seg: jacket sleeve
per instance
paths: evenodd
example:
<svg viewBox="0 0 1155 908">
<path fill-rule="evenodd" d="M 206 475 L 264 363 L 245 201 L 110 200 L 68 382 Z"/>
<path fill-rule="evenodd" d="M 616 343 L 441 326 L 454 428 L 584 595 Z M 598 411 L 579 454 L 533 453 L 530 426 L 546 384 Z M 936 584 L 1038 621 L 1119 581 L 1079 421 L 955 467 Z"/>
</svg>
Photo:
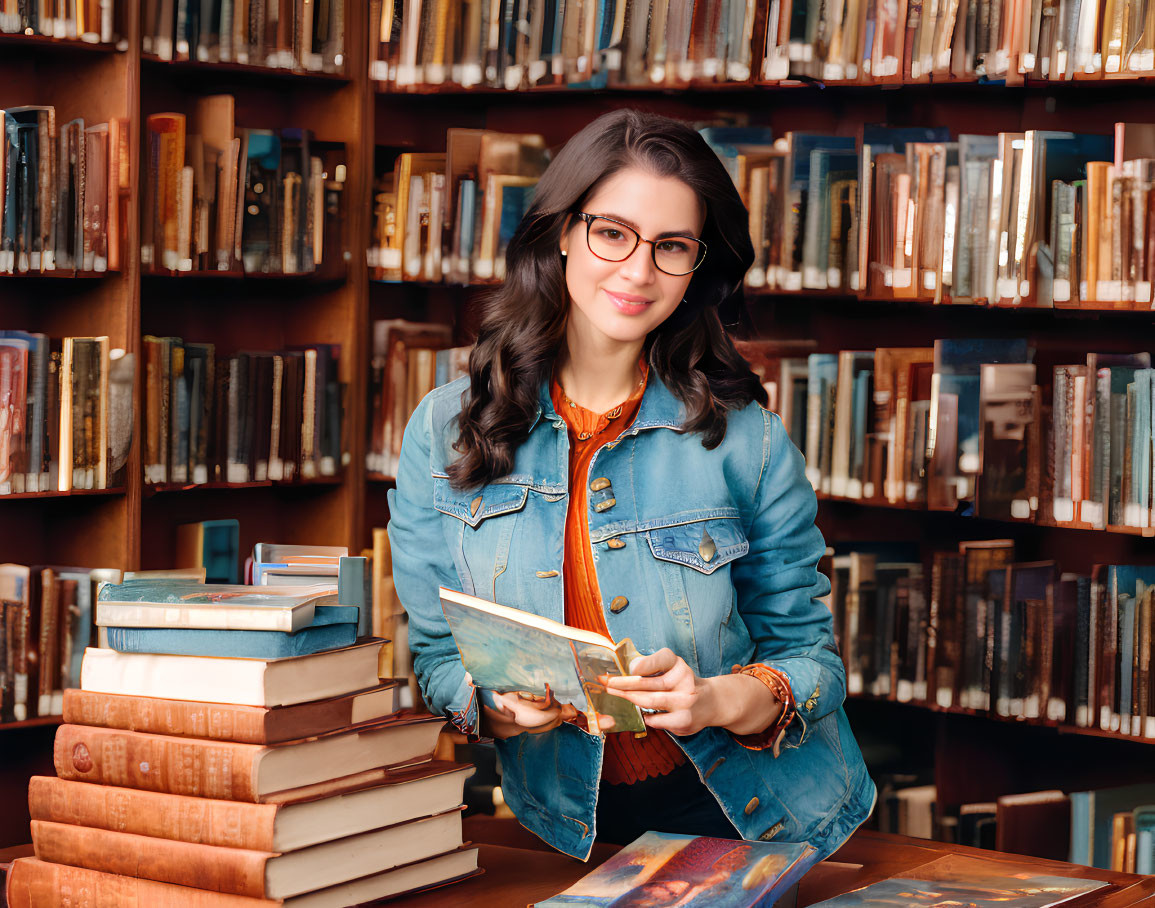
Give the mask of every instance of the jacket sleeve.
<svg viewBox="0 0 1155 908">
<path fill-rule="evenodd" d="M 821 599 L 830 593 L 830 582 L 816 567 L 826 548 L 823 538 L 815 523 L 818 502 L 804 471 L 804 458 L 788 437 L 779 417 L 763 410 L 764 426 L 761 474 L 756 488 L 748 531 L 749 552 L 735 562 L 731 574 L 737 593 L 737 608 L 747 626 L 755 647 L 751 662 L 760 662 L 783 673 L 790 681 L 797 712 L 783 742 L 785 746 L 800 746 L 808 735 L 808 724 L 838 709 L 844 701 L 846 685 L 844 667 L 834 640 L 832 614 Z"/>
<path fill-rule="evenodd" d="M 413 665 L 426 704 L 436 714 L 445 716 L 461 731 L 473 737 L 478 734 L 478 712 L 476 692 L 463 667 L 455 641 L 442 612 L 438 590 L 439 586 L 462 591 L 439 511 L 434 508 L 433 469 L 431 454 L 433 431 L 431 398 L 427 396 L 415 411 L 405 430 L 396 479 L 396 488 L 388 492 L 390 519 L 388 526 L 393 576 L 398 597 L 408 616 Z"/>
</svg>

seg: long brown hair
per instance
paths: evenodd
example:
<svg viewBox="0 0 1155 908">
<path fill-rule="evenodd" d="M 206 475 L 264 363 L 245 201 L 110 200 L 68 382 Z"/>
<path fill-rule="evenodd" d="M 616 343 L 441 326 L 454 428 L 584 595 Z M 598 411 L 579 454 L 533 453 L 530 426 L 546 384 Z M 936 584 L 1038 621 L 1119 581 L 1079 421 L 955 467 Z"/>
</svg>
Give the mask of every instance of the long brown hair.
<svg viewBox="0 0 1155 908">
<path fill-rule="evenodd" d="M 569 140 L 548 168 L 536 188 L 533 204 L 508 244 L 505 282 L 489 299 L 469 365 L 470 383 L 459 419 L 458 458 L 448 469 L 452 483 L 459 488 L 475 487 L 510 473 L 516 449 L 526 438 L 539 409 L 539 393 L 564 342 L 569 300 L 559 242 L 569 215 L 579 209 L 605 179 L 632 165 L 659 175 L 676 177 L 692 188 L 704 204 L 707 215 L 701 237 L 709 253 L 694 273 L 682 303 L 644 342 L 649 365 L 685 407 L 683 431 L 698 432 L 706 449 L 716 447 L 725 435 L 727 411 L 755 401 L 766 405 L 766 392 L 725 332 L 718 311 L 742 311 L 742 280 L 754 257 L 746 210 L 726 170 L 699 134 L 684 122 L 635 110 L 617 110 L 598 117 Z"/>
</svg>

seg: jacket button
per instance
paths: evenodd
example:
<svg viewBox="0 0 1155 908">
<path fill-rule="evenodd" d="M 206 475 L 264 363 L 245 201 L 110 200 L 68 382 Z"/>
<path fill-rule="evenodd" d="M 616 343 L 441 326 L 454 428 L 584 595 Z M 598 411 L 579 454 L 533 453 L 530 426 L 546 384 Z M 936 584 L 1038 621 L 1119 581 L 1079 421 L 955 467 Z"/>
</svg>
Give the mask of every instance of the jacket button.
<svg viewBox="0 0 1155 908">
<path fill-rule="evenodd" d="M 600 477 L 593 480 L 590 484 L 590 490 L 596 492 L 609 488 L 611 484 L 608 478 L 604 477 Z"/>
<path fill-rule="evenodd" d="M 594 505 L 594 510 L 599 513 L 603 512 L 613 507 L 616 503 L 616 499 L 612 498 L 609 498 Z"/>
<path fill-rule="evenodd" d="M 559 575 L 559 572 L 555 570 L 550 570 L 546 571 L 536 571 L 536 577 L 540 578 L 545 579 L 556 577 Z"/>
<path fill-rule="evenodd" d="M 482 496 L 478 496 L 471 502 L 470 509 L 471 516 L 475 516 L 482 502 Z"/>
<path fill-rule="evenodd" d="M 744 809 L 745 814 L 748 815 L 752 814 L 758 807 L 760 803 L 759 799 L 757 797 L 753 797 L 747 804 Z"/>
<path fill-rule="evenodd" d="M 784 823 L 778 822 L 773 826 L 761 835 L 758 838 L 763 841 L 768 841 L 774 838 L 784 827 Z"/>
<path fill-rule="evenodd" d="M 700 555 L 705 562 L 711 561 L 717 551 L 715 542 L 704 528 L 698 551 Z"/>
<path fill-rule="evenodd" d="M 610 602 L 610 610 L 614 613 L 620 613 L 628 604 L 628 599 L 623 596 L 617 596 Z"/>
<path fill-rule="evenodd" d="M 615 537 L 608 540 L 606 544 L 610 549 L 620 549 L 626 546 L 625 540 Z"/>
</svg>

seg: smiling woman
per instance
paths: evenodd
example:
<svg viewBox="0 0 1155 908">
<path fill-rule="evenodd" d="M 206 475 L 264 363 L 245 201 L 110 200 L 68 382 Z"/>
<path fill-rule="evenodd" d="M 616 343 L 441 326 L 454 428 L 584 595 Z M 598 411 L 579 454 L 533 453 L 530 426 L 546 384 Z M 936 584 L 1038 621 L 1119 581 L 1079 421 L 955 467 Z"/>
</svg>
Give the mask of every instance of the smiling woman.
<svg viewBox="0 0 1155 908">
<path fill-rule="evenodd" d="M 585 858 L 596 837 L 626 843 L 646 830 L 811 843 L 820 857 L 830 853 L 869 815 L 875 793 L 843 712 L 845 678 L 824 603 L 830 584 L 816 569 L 825 545 L 814 523 L 817 501 L 779 419 L 765 410 L 766 394 L 721 325 L 741 307 L 741 280 L 753 257 L 745 209 L 722 165 L 695 131 L 676 120 L 619 110 L 588 125 L 557 156 L 537 188 L 534 203 L 507 248 L 507 282 L 491 297 L 466 378 L 432 392 L 406 428 L 389 527 L 397 592 L 409 614 L 414 664 L 427 704 L 470 735 L 495 738 L 504 770 L 502 792 L 523 825 L 563 851 Z M 607 679 L 607 689 L 644 709 L 648 735 L 586 728 L 583 717 L 551 698 L 474 689 L 439 606 L 438 584 L 622 640 L 629 636 L 640 652 L 627 677 Z"/>
</svg>

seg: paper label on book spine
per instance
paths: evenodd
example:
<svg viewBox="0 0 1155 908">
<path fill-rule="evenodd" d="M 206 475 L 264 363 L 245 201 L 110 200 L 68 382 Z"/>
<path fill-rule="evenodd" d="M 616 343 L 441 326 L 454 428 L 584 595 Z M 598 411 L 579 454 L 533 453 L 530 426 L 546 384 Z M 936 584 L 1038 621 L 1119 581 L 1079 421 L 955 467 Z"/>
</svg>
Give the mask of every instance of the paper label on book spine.
<svg viewBox="0 0 1155 908">
<path fill-rule="evenodd" d="M 1099 713 L 1099 726 L 1101 730 L 1107 731 L 1111 730 L 1113 715 L 1111 708 L 1107 706 L 1101 706 Z"/>
<path fill-rule="evenodd" d="M 828 268 L 826 276 L 826 286 L 836 288 L 841 285 L 841 270 L 838 268 Z"/>
<path fill-rule="evenodd" d="M 818 467 L 811 467 L 807 466 L 805 470 L 806 477 L 816 492 L 819 488 L 821 483 L 821 473 Z"/>
<path fill-rule="evenodd" d="M 912 277 L 912 269 L 908 268 L 898 268 L 892 270 L 892 286 L 896 288 L 907 288 L 911 287 Z"/>
<path fill-rule="evenodd" d="M 373 60 L 370 65 L 370 79 L 376 81 L 387 81 L 388 77 L 388 65 L 387 61 L 379 60 Z"/>
<path fill-rule="evenodd" d="M 415 64 L 401 63 L 397 65 L 394 81 L 396 85 L 415 85 L 419 81 L 418 68 Z"/>
<path fill-rule="evenodd" d="M 677 68 L 678 78 L 683 81 L 691 81 L 695 76 L 695 67 L 693 61 L 684 60 L 686 61 L 680 61 Z"/>
<path fill-rule="evenodd" d="M 900 702 L 908 702 L 913 698 L 914 690 L 913 685 L 910 681 L 899 679 L 896 686 L 896 699 Z"/>
<path fill-rule="evenodd" d="M 721 70 L 721 61 L 716 58 L 708 58 L 702 61 L 701 68 L 701 74 L 706 78 L 715 79 Z M 610 52 L 607 52 L 607 60 L 609 55 Z"/>
<path fill-rule="evenodd" d="M 861 673 L 856 672 L 852 672 L 847 674 L 847 689 L 848 693 L 853 695 L 862 693 L 863 681 Z"/>
<path fill-rule="evenodd" d="M 1071 286 L 1070 281 L 1066 279 L 1054 279 L 1052 289 L 1052 297 L 1055 302 L 1065 302 L 1070 300 Z"/>
<path fill-rule="evenodd" d="M 504 85 L 506 90 L 513 91 L 517 90 L 521 85 L 523 73 L 523 67 L 515 64 L 506 67 L 504 74 Z M 428 65 L 426 69 L 427 75 L 427 81 L 434 81 L 432 76 L 428 75 L 429 71 Z"/>
<path fill-rule="evenodd" d="M 845 481 L 844 495 L 849 498 L 854 499 L 861 499 L 863 496 L 863 488 L 861 480 L 856 478 L 851 478 Z"/>
<path fill-rule="evenodd" d="M 1055 498 L 1053 504 L 1053 513 L 1056 521 L 1062 523 L 1072 522 L 1074 519 L 1074 502 L 1070 499 L 1063 499 Z"/>
<path fill-rule="evenodd" d="M 939 688 L 936 692 L 936 702 L 940 708 L 949 709 L 953 705 L 952 700 L 953 698 L 951 689 Z"/>
<path fill-rule="evenodd" d="M 749 65 L 743 63 L 731 62 L 726 65 L 726 77 L 729 81 L 744 82 L 749 80 L 751 74 Z"/>
<path fill-rule="evenodd" d="M 1101 528 L 1103 517 L 1103 507 L 1101 503 L 1090 501 L 1082 501 L 1080 507 L 1080 517 L 1083 522 L 1091 524 L 1093 526 Z"/>
<path fill-rule="evenodd" d="M 535 60 L 530 63 L 528 67 L 528 78 L 531 83 L 535 83 L 544 78 L 547 74 L 547 62 L 544 60 Z"/>
<path fill-rule="evenodd" d="M 1096 295 L 1098 300 L 1105 301 L 1117 301 L 1122 299 L 1122 282 L 1117 280 L 1108 280 L 1110 281 L 1098 280 L 1096 286 Z"/>
<path fill-rule="evenodd" d="M 848 480 L 844 477 L 833 477 L 830 481 L 830 494 L 839 497 L 845 497 L 847 494 Z"/>
<path fill-rule="evenodd" d="M 834 63 L 826 63 L 823 67 L 823 78 L 827 81 L 843 81 L 846 77 L 845 68 L 842 64 Z"/>
<path fill-rule="evenodd" d="M 747 272 L 746 281 L 747 286 L 753 288 L 759 288 L 765 286 L 766 280 L 766 274 L 763 268 L 753 267 Z"/>
<path fill-rule="evenodd" d="M 804 266 L 802 274 L 802 284 L 805 289 L 826 289 L 826 284 L 825 276 L 820 269 L 813 266 Z"/>
<path fill-rule="evenodd" d="M 1147 717 L 1144 719 L 1143 736 L 1147 738 L 1155 738 L 1155 717 Z"/>
<path fill-rule="evenodd" d="M 869 499 L 874 498 L 876 493 L 875 483 L 867 481 L 861 484 L 861 497 Z"/>
<path fill-rule="evenodd" d="M 1135 283 L 1134 288 L 1134 299 L 1138 302 L 1143 303 L 1147 303 L 1151 302 L 1152 296 L 1152 283 L 1149 281 L 1140 281 Z"/>
<path fill-rule="evenodd" d="M 933 271 L 924 271 L 922 274 L 922 289 L 928 291 L 934 291 L 937 287 L 937 274 Z"/>
<path fill-rule="evenodd" d="M 1150 524 L 1150 511 L 1145 505 L 1137 503 L 1127 503 L 1124 508 L 1124 524 L 1129 527 L 1136 528 L 1147 528 Z"/>
<path fill-rule="evenodd" d="M 803 288 L 802 273 L 793 271 L 785 271 L 782 275 L 781 285 L 784 290 L 789 291 L 799 291 Z"/>
</svg>

